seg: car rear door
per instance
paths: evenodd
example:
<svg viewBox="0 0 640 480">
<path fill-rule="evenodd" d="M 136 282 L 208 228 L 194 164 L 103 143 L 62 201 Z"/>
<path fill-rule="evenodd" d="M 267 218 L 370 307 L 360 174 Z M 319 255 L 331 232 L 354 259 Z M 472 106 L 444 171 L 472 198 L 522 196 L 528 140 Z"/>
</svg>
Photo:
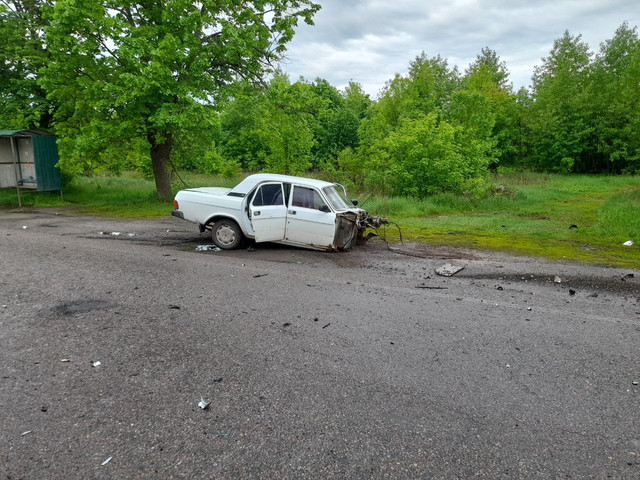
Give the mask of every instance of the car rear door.
<svg viewBox="0 0 640 480">
<path fill-rule="evenodd" d="M 272 182 L 260 185 L 253 196 L 249 207 L 251 223 L 253 228 L 256 242 L 262 242 L 283 240 L 285 236 L 287 213 L 287 209 L 284 199 L 283 187 L 281 183 Z"/>
</svg>

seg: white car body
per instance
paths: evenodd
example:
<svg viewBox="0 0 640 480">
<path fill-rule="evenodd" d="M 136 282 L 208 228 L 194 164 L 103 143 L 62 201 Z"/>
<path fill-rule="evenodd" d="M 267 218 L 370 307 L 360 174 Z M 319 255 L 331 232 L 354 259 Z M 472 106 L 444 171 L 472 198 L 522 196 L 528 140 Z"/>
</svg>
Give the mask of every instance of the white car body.
<svg viewBox="0 0 640 480">
<path fill-rule="evenodd" d="M 215 223 L 225 220 L 235 222 L 244 236 L 258 242 L 272 242 L 323 250 L 342 250 L 351 248 L 355 244 L 360 222 L 366 215 L 365 211 L 352 205 L 338 194 L 336 199 L 336 192 L 344 192 L 342 185 L 308 178 L 271 174 L 255 174 L 247 177 L 234 188 L 205 187 L 182 190 L 176 194 L 172 215 L 198 224 L 201 231 L 212 227 L 214 243 L 220 246 L 216 239 Z"/>
</svg>

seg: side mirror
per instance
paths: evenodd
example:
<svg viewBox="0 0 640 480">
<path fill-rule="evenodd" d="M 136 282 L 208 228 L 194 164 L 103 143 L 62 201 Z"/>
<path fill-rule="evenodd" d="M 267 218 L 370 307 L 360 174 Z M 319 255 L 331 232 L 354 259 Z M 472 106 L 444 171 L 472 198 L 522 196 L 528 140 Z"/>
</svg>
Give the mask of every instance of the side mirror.
<svg viewBox="0 0 640 480">
<path fill-rule="evenodd" d="M 358 204 L 358 200 L 356 199 L 351 199 L 351 203 L 355 206 L 359 205 Z"/>
<path fill-rule="evenodd" d="M 329 213 L 330 211 L 329 207 L 326 205 L 324 204 L 319 207 L 320 212 Z"/>
</svg>

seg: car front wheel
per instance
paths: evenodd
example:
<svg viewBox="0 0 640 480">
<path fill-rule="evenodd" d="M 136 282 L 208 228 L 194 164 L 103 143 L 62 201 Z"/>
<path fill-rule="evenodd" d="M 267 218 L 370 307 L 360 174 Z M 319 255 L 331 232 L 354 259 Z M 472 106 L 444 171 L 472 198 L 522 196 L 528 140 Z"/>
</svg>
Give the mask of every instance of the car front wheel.
<svg viewBox="0 0 640 480">
<path fill-rule="evenodd" d="M 243 238 L 243 234 L 239 227 L 233 220 L 222 220 L 216 221 L 212 228 L 212 242 L 221 249 L 228 250 L 236 249 L 240 244 Z"/>
</svg>

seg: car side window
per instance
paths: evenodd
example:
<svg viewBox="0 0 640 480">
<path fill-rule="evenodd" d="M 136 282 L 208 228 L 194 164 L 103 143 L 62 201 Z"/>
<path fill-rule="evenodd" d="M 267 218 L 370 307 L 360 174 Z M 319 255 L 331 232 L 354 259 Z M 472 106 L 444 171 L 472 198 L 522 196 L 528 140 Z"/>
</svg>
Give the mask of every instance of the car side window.
<svg viewBox="0 0 640 480">
<path fill-rule="evenodd" d="M 322 199 L 317 191 L 311 188 L 304 187 L 294 186 L 292 201 L 292 207 L 310 208 L 311 209 L 319 210 L 322 205 L 326 205 Z"/>
<path fill-rule="evenodd" d="M 266 184 L 259 187 L 253 199 L 252 206 L 265 206 L 284 205 L 284 202 L 282 188 L 280 184 Z"/>
</svg>

